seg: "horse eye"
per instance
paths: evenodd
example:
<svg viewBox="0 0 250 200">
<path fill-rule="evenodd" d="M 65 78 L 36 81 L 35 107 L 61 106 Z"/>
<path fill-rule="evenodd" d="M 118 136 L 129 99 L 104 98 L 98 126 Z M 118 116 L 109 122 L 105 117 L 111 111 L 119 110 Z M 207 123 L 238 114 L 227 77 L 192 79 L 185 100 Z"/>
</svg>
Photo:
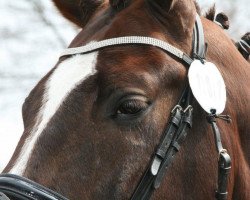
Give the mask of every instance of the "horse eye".
<svg viewBox="0 0 250 200">
<path fill-rule="evenodd" d="M 133 100 L 127 100 L 121 103 L 121 104 L 118 108 L 116 114 L 122 114 L 129 115 L 136 114 L 144 110 L 148 107 L 148 103 L 147 102 L 136 99 L 131 99 Z"/>
</svg>

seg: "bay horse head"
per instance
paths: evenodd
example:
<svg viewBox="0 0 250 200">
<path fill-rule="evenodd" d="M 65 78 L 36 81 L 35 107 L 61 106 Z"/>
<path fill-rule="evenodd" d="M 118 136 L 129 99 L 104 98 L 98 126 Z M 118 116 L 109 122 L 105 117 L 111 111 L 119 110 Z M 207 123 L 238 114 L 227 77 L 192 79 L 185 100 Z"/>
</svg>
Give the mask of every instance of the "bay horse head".
<svg viewBox="0 0 250 200">
<path fill-rule="evenodd" d="M 33 89 L 23 104 L 23 112 L 24 132 L 10 161 L 3 172 L 25 177 L 49 188 L 71 199 L 130 199 L 141 178 L 146 170 L 169 119 L 171 111 L 176 104 L 187 81 L 187 68 L 175 57 L 153 46 L 135 45 L 125 45 L 105 48 L 85 54 L 61 57 L 56 65 Z M 101 0 L 53 0 L 57 7 L 66 18 L 83 28 L 68 47 L 79 47 L 95 41 L 126 36 L 144 36 L 156 38 L 171 44 L 187 54 L 191 55 L 193 30 L 198 7 L 193 0 Z M 232 157 L 232 169 L 229 177 L 228 192 L 229 199 L 250 199 L 250 168 L 250 150 L 249 146 L 250 134 L 250 103 L 250 67 L 221 28 L 209 20 L 202 18 L 205 37 L 208 46 L 207 59 L 215 63 L 223 75 L 227 88 L 227 102 L 225 111 L 234 121 L 229 125 L 220 120 L 218 123 L 224 145 Z M 193 107 L 194 112 L 193 127 L 175 160 L 171 166 L 160 188 L 153 194 L 152 199 L 213 199 L 217 176 L 217 153 L 214 147 L 214 138 L 204 112 L 195 101 Z"/>
</svg>

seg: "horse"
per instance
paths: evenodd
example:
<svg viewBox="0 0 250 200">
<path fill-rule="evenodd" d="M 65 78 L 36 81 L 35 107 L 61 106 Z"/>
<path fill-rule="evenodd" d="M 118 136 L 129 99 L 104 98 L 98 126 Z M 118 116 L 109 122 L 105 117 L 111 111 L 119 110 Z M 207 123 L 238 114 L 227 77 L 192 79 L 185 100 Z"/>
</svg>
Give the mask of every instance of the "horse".
<svg viewBox="0 0 250 200">
<path fill-rule="evenodd" d="M 112 46 L 87 53 L 70 56 L 62 56 L 48 74 L 43 77 L 26 98 L 22 110 L 24 131 L 13 155 L 3 172 L 24 177 L 57 192 L 69 199 L 130 199 L 144 174 L 151 160 L 168 122 L 171 113 L 186 85 L 188 69 L 178 58 L 151 45 L 128 45 Z M 173 45 L 188 55 L 192 53 L 193 30 L 199 8 L 194 0 L 101 0 L 53 0 L 62 15 L 82 29 L 70 44 L 70 48 L 83 46 L 96 41 L 126 36 L 142 36 L 155 38 Z M 219 26 L 200 15 L 207 47 L 206 59 L 217 66 L 225 81 L 227 92 L 227 100 L 224 113 L 231 116 L 232 121 L 229 125 L 222 120 L 217 121 L 221 134 L 222 142 L 231 157 L 232 164 L 227 187 L 228 199 L 250 200 L 250 145 L 250 111 L 250 71 L 249 64 L 238 51 L 232 41 Z M 153 192 L 151 199 L 192 200 L 214 199 L 214 192 L 217 182 L 218 153 L 215 148 L 213 132 L 206 119 L 207 115 L 197 101 L 193 100 L 193 123 L 186 139 L 158 189 Z"/>
</svg>

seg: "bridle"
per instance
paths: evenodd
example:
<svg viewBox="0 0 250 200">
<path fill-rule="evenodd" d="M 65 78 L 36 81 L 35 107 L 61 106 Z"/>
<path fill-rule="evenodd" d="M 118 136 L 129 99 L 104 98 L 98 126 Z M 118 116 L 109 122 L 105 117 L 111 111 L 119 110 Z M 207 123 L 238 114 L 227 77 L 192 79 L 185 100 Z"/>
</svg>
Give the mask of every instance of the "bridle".
<svg viewBox="0 0 250 200">
<path fill-rule="evenodd" d="M 249 58 L 250 54 L 250 46 L 247 42 L 242 39 L 240 41 L 235 44 L 237 45 L 239 50 L 243 53 L 243 57 L 247 60 Z"/>
<path fill-rule="evenodd" d="M 174 107 L 171 113 L 170 119 L 167 127 L 164 131 L 160 142 L 157 149 L 154 153 L 153 158 L 139 184 L 132 195 L 131 200 L 149 200 L 155 189 L 159 188 L 164 176 L 178 151 L 185 140 L 189 129 L 192 127 L 192 116 L 193 106 L 192 108 L 193 95 L 188 82 L 178 102 Z M 193 47 L 192 58 L 178 49 L 166 42 L 153 38 L 148 37 L 132 36 L 113 38 L 96 42 L 92 42 L 84 46 L 66 49 L 60 56 L 69 56 L 79 54 L 85 54 L 107 47 L 111 47 L 123 45 L 148 45 L 157 47 L 168 53 L 173 55 L 181 60 L 185 65 L 190 66 L 194 59 L 198 59 L 203 63 L 205 59 L 206 49 L 202 24 L 199 16 L 197 14 L 193 35 Z M 7 200 L 8 197 L 16 199 L 26 199 L 61 200 L 66 200 L 68 199 L 59 194 L 30 180 L 16 175 L 8 174 L 2 174 L 0 177 L 0 200 Z M 231 167 L 231 162 L 230 157 L 222 146 L 219 129 L 216 124 L 216 119 L 220 118 L 228 120 L 227 116 L 217 115 L 213 109 L 207 118 L 212 127 L 214 134 L 216 147 L 219 155 L 218 188 L 217 187 L 215 198 L 218 200 L 222 200 L 227 199 L 227 186 L 229 171 Z"/>
<path fill-rule="evenodd" d="M 0 177 L 0 200 L 8 200 L 8 196 L 11 200 L 68 200 L 68 199 L 57 193 L 37 183 L 26 178 L 11 174 L 2 174 Z M 7 197 L 1 197 L 1 192 L 5 194 Z"/>
</svg>

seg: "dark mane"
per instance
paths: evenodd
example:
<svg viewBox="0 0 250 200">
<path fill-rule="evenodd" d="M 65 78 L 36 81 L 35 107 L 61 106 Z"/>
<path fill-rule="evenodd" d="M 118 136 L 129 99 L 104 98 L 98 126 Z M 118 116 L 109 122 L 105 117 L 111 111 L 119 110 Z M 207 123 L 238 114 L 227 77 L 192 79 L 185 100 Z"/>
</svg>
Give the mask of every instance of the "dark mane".
<svg viewBox="0 0 250 200">
<path fill-rule="evenodd" d="M 212 21 L 214 21 L 215 17 L 216 9 L 215 4 L 206 12 L 205 17 L 206 18 Z"/>
</svg>

